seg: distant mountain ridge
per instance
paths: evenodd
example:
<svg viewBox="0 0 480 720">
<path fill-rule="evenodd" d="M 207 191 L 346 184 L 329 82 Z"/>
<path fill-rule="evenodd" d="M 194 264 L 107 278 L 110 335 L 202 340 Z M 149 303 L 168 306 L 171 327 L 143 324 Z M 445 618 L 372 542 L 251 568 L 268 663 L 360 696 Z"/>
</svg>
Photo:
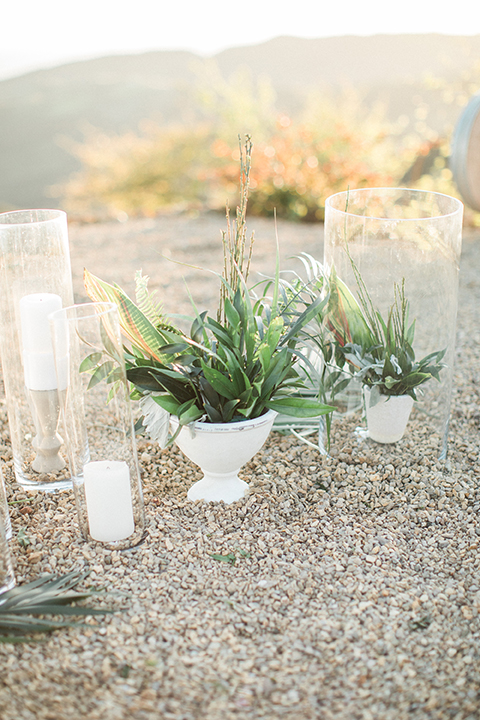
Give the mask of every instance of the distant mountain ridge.
<svg viewBox="0 0 480 720">
<path fill-rule="evenodd" d="M 110 133 L 136 131 L 141 120 L 148 117 L 166 124 L 180 119 L 186 107 L 194 108 L 198 72 L 205 60 L 193 53 L 178 51 L 159 51 L 135 55 L 113 56 L 75 62 L 0 81 L 0 210 L 15 207 L 38 207 L 52 204 L 47 187 L 65 179 L 78 168 L 78 162 L 62 145 L 60 138 L 82 139 L 82 129 L 89 125 Z M 214 59 L 221 73 L 227 77 L 241 66 L 250 68 L 252 75 L 268 77 L 277 93 L 280 106 L 298 105 L 305 93 L 312 88 L 338 87 L 347 84 L 361 89 L 373 96 L 385 98 L 393 115 L 409 111 L 409 97 L 428 75 L 450 80 L 473 67 L 480 57 L 480 35 L 463 37 L 431 34 L 427 35 L 379 35 L 367 37 L 352 36 L 312 39 L 281 37 L 253 46 L 232 48 L 218 53 Z"/>
</svg>

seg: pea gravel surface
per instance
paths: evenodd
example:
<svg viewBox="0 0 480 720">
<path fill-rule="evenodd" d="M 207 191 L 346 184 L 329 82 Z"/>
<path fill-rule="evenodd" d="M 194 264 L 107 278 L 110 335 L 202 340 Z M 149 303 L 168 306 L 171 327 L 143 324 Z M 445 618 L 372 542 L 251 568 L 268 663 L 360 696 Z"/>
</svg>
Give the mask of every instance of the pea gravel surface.
<svg viewBox="0 0 480 720">
<path fill-rule="evenodd" d="M 143 544 L 127 552 L 108 552 L 84 542 L 79 536 L 72 491 L 56 494 L 28 493 L 15 485 L 4 398 L 0 406 L 0 449 L 14 532 L 10 543 L 18 584 L 48 573 L 90 570 L 86 585 L 107 590 L 94 601 L 114 613 L 88 618 L 84 627 L 58 631 L 40 640 L 20 645 L 0 645 L 0 719 L 5 720 L 99 720 L 190 719 L 400 720 L 441 719 L 470 720 L 480 718 L 480 533 L 479 382 L 480 233 L 466 232 L 462 259 L 456 372 L 448 459 L 445 465 L 435 459 L 432 441 L 413 417 L 403 441 L 386 447 L 358 439 L 352 432 L 361 419 L 355 416 L 335 423 L 331 455 L 326 457 L 294 437 L 272 433 L 263 449 L 243 468 L 242 477 L 250 484 L 250 495 L 231 505 L 187 501 L 186 492 L 201 473 L 175 447 L 162 451 L 146 438 L 137 441 L 145 498 L 147 536 Z M 81 279 L 83 266 L 132 292 L 134 271 L 141 268 L 150 275 L 169 312 L 187 313 L 189 302 L 182 275 L 202 308 L 215 306 L 218 284 L 214 276 L 170 260 L 221 269 L 221 216 L 208 215 L 195 217 L 182 216 L 69 227 L 76 299 L 85 300 Z M 322 227 L 277 223 L 283 266 L 294 264 L 288 258 L 304 250 L 322 258 Z M 273 221 L 252 220 L 256 232 L 255 267 L 266 273 L 273 271 L 276 238 Z"/>
</svg>

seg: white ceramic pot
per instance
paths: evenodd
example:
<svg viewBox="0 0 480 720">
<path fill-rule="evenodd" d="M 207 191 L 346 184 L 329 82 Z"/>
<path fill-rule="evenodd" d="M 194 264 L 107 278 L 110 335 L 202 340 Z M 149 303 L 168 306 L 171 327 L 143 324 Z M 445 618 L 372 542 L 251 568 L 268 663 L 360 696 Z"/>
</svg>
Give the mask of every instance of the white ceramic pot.
<svg viewBox="0 0 480 720">
<path fill-rule="evenodd" d="M 214 423 L 196 422 L 182 428 L 175 442 L 185 455 L 202 469 L 204 477 L 193 485 L 188 492 L 188 499 L 194 501 L 200 499 L 208 501 L 223 501 L 228 504 L 240 499 L 248 492 L 248 484 L 238 477 L 238 472 L 245 463 L 249 461 L 264 444 L 270 432 L 277 412 L 271 410 L 255 419 L 229 423 Z M 170 420 L 172 431 L 175 432 L 178 427 L 178 419 L 172 416 Z"/>
<path fill-rule="evenodd" d="M 409 395 L 395 396 L 386 396 L 381 394 L 378 401 L 374 405 L 370 406 L 371 394 L 370 389 L 365 387 L 364 391 L 365 407 L 368 431 L 368 437 L 377 442 L 382 443 L 393 443 L 398 441 L 403 437 L 413 405 L 413 400 Z"/>
</svg>

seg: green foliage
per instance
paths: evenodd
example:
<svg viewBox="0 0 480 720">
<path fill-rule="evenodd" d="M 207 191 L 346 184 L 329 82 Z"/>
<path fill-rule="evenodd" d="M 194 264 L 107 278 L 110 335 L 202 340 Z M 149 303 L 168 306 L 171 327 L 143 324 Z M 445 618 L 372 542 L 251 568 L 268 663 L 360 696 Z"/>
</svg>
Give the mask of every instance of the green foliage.
<svg viewBox="0 0 480 720">
<path fill-rule="evenodd" d="M 219 562 L 227 563 L 233 566 L 237 560 L 237 555 L 233 552 L 229 552 L 228 554 L 212 553 L 209 554 L 211 558 Z M 236 548 L 239 557 L 244 559 L 252 557 L 249 552 L 239 548 Z"/>
<path fill-rule="evenodd" d="M 410 395 L 415 401 L 417 388 L 432 378 L 439 380 L 439 374 L 444 365 L 445 350 L 436 351 L 417 361 L 413 348 L 415 321 L 409 322 L 409 305 L 405 295 L 404 282 L 394 286 L 394 302 L 390 308 L 386 321 L 373 305 L 363 280 L 351 257 L 360 297 L 358 303 L 345 285 L 332 273 L 330 280 L 330 303 L 326 314 L 327 324 L 335 335 L 335 365 L 342 370 L 347 367 L 362 384 L 374 390 L 374 395 Z"/>
<path fill-rule="evenodd" d="M 194 316 L 189 335 L 170 325 L 158 311 L 154 298 L 148 295 L 147 279 L 137 276 L 137 287 L 141 288 L 141 303 L 149 318 L 120 288 L 107 284 L 85 270 L 85 287 L 91 299 L 114 301 L 119 309 L 121 326 L 131 345 L 124 351 L 128 378 L 136 389 L 135 397 L 151 395 L 156 403 L 169 413 L 178 416 L 180 427 L 199 419 L 214 423 L 226 423 L 259 417 L 269 409 L 296 417 L 317 417 L 334 409 L 314 399 L 303 396 L 304 376 L 299 373 L 299 346 L 303 329 L 322 309 L 324 302 L 318 294 L 311 293 L 305 303 L 306 287 L 313 287 L 318 280 L 299 281 L 287 293 L 282 286 L 278 264 L 275 278 L 264 285 L 261 294 L 253 296 L 247 286 L 252 247 L 247 249 L 245 221 L 248 197 L 252 144 L 247 136 L 244 156 L 241 150 L 241 196 L 234 227 L 229 226 L 224 238 L 225 260 L 217 319 L 204 312 L 199 314 L 194 304 Z"/>
<path fill-rule="evenodd" d="M 224 562 L 230 564 L 230 565 L 234 565 L 236 561 L 236 557 L 234 553 L 228 553 L 227 555 L 217 554 L 214 553 L 209 555 L 215 560 L 220 562 Z"/>
<path fill-rule="evenodd" d="M 32 544 L 24 528 L 22 528 L 18 531 L 17 536 L 17 540 L 20 546 L 25 548 Z"/>
<path fill-rule="evenodd" d="M 212 422 L 227 422 L 258 417 L 269 409 L 299 417 L 318 416 L 333 409 L 315 400 L 302 397 L 298 392 L 303 386 L 303 381 L 295 366 L 298 360 L 295 352 L 301 329 L 320 306 L 320 299 L 298 316 L 288 314 L 286 307 L 271 308 L 263 297 L 255 301 L 239 287 L 235 292 L 227 283 L 227 295 L 224 300 L 225 321 L 220 323 L 205 312 L 194 317 L 189 336 L 183 333 L 176 342 L 155 346 L 155 355 L 164 359 L 156 360 L 152 353 L 126 350 L 125 355 L 128 378 L 142 395 L 154 393 L 156 403 L 170 413 L 179 416 L 180 426 L 201 419 Z"/>
<path fill-rule="evenodd" d="M 94 591 L 89 590 L 81 592 L 73 590 L 88 575 L 72 572 L 58 578 L 52 575 L 45 576 L 32 582 L 13 588 L 0 596 L 0 643 L 18 642 L 27 641 L 30 633 L 49 632 L 59 628 L 72 626 L 78 624 L 69 620 L 50 619 L 43 616 L 81 616 L 105 614 L 111 611 L 75 604 L 94 595 Z"/>
</svg>

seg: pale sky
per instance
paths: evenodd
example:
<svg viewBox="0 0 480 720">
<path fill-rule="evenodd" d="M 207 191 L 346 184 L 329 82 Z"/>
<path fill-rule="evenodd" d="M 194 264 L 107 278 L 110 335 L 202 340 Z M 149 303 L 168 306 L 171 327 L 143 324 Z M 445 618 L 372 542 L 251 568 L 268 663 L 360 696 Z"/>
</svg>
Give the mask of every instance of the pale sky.
<svg viewBox="0 0 480 720">
<path fill-rule="evenodd" d="M 29 70 L 97 56 L 158 50 L 181 49 L 209 55 L 230 47 L 255 44 L 283 35 L 310 38 L 347 35 L 400 34 L 436 33 L 462 35 L 480 35 L 480 12 L 472 0 L 457 0 L 451 5 L 443 6 L 435 0 L 403 0 L 399 4 L 383 0 L 292 0 L 288 1 L 244 0 L 236 3 L 229 0 L 104 0 L 14 0 L 3 2 L 1 12 L 0 77 L 15 75 Z"/>
</svg>

